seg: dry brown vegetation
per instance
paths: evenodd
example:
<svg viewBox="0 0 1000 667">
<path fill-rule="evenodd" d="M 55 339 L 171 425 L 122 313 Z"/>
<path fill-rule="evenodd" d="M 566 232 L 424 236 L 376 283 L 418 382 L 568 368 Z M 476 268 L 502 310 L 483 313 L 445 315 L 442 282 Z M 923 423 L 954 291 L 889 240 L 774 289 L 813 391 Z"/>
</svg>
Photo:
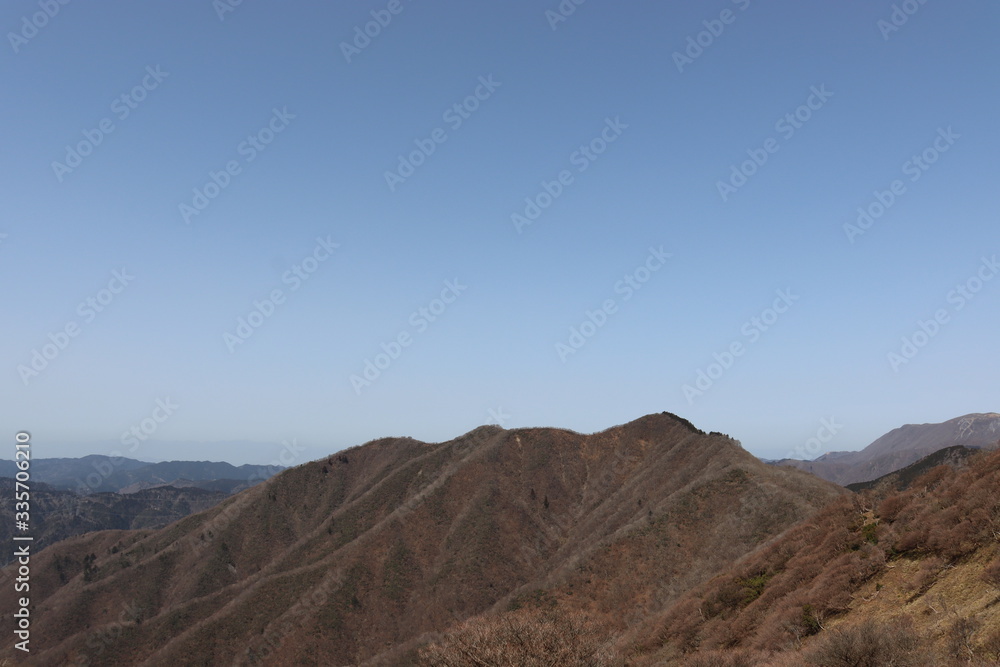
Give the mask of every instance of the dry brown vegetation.
<svg viewBox="0 0 1000 667">
<path fill-rule="evenodd" d="M 930 470 L 903 493 L 884 489 L 841 498 L 770 545 L 741 560 L 732 570 L 693 590 L 663 615 L 645 624 L 637 634 L 640 662 L 677 661 L 706 652 L 738 648 L 766 652 L 790 652 L 819 665 L 953 664 L 997 660 L 997 637 L 1000 632 L 999 562 L 995 559 L 1000 513 L 1000 453 L 982 454 L 962 471 L 943 466 Z"/>
<path fill-rule="evenodd" d="M 612 645 L 612 638 L 605 627 L 573 615 L 535 609 L 519 611 L 496 616 L 488 615 L 474 618 L 449 631 L 445 637 L 422 649 L 419 654 L 419 664 L 428 667 L 463 667 L 487 665 L 499 667 L 547 667 L 553 665 L 572 665 L 580 667 L 617 667 L 625 664 L 623 658 Z"/>
<path fill-rule="evenodd" d="M 36 664 L 176 665 L 181 664 L 415 664 L 421 644 L 475 616 L 507 612 L 540 613 L 547 607 L 616 632 L 668 608 L 680 595 L 846 492 L 807 474 L 763 465 L 727 436 L 703 433 L 679 418 L 664 412 L 589 436 L 563 430 L 484 427 L 449 442 L 429 444 L 406 438 L 382 439 L 288 471 L 213 508 L 156 531 L 101 532 L 70 539 L 32 557 L 33 645 Z M 14 610 L 12 586 L 0 589 L 0 608 Z M 537 642 L 563 631 L 554 619 Z"/>
<path fill-rule="evenodd" d="M 1000 659 L 1000 454 L 974 456 L 966 469 L 932 468 L 901 493 L 886 483 L 856 495 L 798 471 L 763 465 L 723 434 L 704 434 L 680 418 L 663 413 L 589 436 L 562 430 L 481 428 L 451 442 L 428 444 L 404 438 L 379 440 L 294 469 L 203 512 L 156 531 L 108 531 L 73 538 L 33 556 L 33 641 L 35 664 L 150 665 L 196 664 L 339 665 L 678 665 L 690 667 L 823 667 L 991 665 Z M 14 608 L 9 587 L 0 590 L 0 606 Z"/>
</svg>

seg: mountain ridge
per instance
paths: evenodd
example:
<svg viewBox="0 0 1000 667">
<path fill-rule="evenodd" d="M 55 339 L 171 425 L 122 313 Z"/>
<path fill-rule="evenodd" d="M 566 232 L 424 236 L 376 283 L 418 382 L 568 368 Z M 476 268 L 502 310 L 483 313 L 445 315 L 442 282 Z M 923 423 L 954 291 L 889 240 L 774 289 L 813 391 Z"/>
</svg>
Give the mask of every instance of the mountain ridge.
<svg viewBox="0 0 1000 667">
<path fill-rule="evenodd" d="M 235 466 L 226 462 L 198 461 L 167 461 L 150 463 L 124 457 L 91 454 L 77 458 L 39 458 L 31 461 L 31 473 L 34 480 L 45 483 L 57 488 L 83 493 L 104 492 L 122 493 L 124 489 L 134 485 L 166 485 L 177 480 L 186 479 L 196 483 L 227 479 L 246 483 L 263 480 L 284 469 L 280 466 L 248 465 Z M 13 460 L 0 460 L 0 477 L 14 478 L 18 469 Z"/>
<path fill-rule="evenodd" d="M 784 458 L 773 464 L 793 467 L 810 472 L 830 481 L 843 485 L 870 481 L 905 467 L 934 452 L 953 445 L 961 445 L 974 448 L 996 448 L 1000 442 L 1000 413 L 989 412 L 985 413 L 972 413 L 938 423 L 908 424 L 892 429 L 861 450 L 850 452 L 829 452 L 811 461 Z"/>
<path fill-rule="evenodd" d="M 423 443 L 410 438 L 381 438 L 288 470 L 209 509 L 156 531 L 96 533 L 70 539 L 39 554 L 35 637 L 48 649 L 38 656 L 39 665 L 94 656 L 87 646 L 90 635 L 109 625 L 125 606 L 141 610 L 138 621 L 128 623 L 116 641 L 102 648 L 101 660 L 168 665 L 195 655 L 209 665 L 237 661 L 309 664 L 412 664 L 422 643 L 466 618 L 550 599 L 620 627 L 668 604 L 690 587 L 847 491 L 801 472 L 763 465 L 728 436 L 704 433 L 683 418 L 661 412 L 587 435 L 562 429 L 479 427 L 443 443 Z M 63 584 L 47 575 L 57 557 L 69 581 Z"/>
</svg>

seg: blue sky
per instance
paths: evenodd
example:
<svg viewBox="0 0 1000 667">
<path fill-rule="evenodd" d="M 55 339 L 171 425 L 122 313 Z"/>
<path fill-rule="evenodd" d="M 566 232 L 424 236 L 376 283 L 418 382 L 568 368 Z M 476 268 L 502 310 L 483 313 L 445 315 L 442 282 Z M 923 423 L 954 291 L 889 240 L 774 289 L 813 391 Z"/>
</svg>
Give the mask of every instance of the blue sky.
<svg viewBox="0 0 1000 667">
<path fill-rule="evenodd" d="M 1000 285 L 992 259 L 1000 252 L 995 184 L 998 149 L 997 5 L 989 2 L 829 2 L 581 3 L 533 2 L 264 3 L 180 2 L 49 4 L 16 0 L 0 9 L 7 44 L 0 60 L 6 135 L 0 167 L 6 195 L 0 242 L 1 397 L 5 430 L 32 432 L 36 457 L 109 453 L 132 427 L 144 435 L 129 456 L 147 460 L 186 458 L 265 463 L 294 441 L 299 462 L 388 434 L 443 441 L 492 420 L 509 427 L 553 425 L 589 432 L 667 409 L 704 428 L 729 433 L 759 456 L 795 454 L 832 417 L 840 427 L 824 449 L 857 449 L 896 426 L 998 409 Z M 859 207 L 878 214 L 858 227 Z"/>
</svg>

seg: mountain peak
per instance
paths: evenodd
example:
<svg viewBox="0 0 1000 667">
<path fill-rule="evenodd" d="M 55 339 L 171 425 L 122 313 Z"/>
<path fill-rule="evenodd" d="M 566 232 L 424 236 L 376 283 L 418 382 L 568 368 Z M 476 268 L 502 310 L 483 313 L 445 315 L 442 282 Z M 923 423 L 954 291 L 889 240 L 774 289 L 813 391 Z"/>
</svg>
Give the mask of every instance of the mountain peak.
<svg viewBox="0 0 1000 667">
<path fill-rule="evenodd" d="M 39 664 L 65 663 L 84 656 L 94 627 L 113 623 L 122 602 L 135 601 L 144 622 L 129 627 L 129 640 L 106 644 L 102 657 L 109 664 L 177 664 L 192 654 L 221 665 L 268 656 L 269 664 L 302 664 L 321 654 L 329 664 L 375 663 L 387 646 L 406 651 L 422 638 L 478 614 L 541 602 L 538 592 L 570 609 L 593 614 L 615 609 L 609 620 L 618 631 L 645 615 L 648 604 L 662 605 L 846 492 L 813 476 L 763 465 L 723 435 L 706 434 L 676 415 L 660 412 L 590 435 L 557 428 L 506 429 L 486 424 L 448 442 L 424 443 L 404 438 L 380 439 L 286 471 L 224 503 L 158 531 L 92 533 L 56 544 L 41 555 L 31 591 L 46 610 L 31 628 L 40 645 L 51 647 Z M 0 591 L 0 604 L 12 606 L 13 587 Z M 177 634 L 177 614 L 183 612 L 187 629 Z M 388 655 L 378 664 L 401 664 Z"/>
<path fill-rule="evenodd" d="M 903 468 L 939 450 L 956 445 L 974 448 L 996 448 L 1000 435 L 1000 413 L 972 413 L 939 423 L 908 424 L 894 429 L 878 438 L 861 451 L 842 453 L 833 452 L 811 461 L 786 460 L 781 463 L 806 470 L 831 481 L 844 485 L 869 481 Z"/>
</svg>

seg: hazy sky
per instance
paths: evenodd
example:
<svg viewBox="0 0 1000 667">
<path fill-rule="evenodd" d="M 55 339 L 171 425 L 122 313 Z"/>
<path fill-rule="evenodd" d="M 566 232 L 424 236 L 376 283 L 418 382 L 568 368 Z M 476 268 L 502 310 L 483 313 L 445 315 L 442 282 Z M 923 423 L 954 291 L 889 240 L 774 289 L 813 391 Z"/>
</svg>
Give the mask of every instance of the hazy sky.
<svg viewBox="0 0 1000 667">
<path fill-rule="evenodd" d="M 998 409 L 1000 298 L 997 185 L 999 8 L 993 1 L 826 2 L 731 0 L 695 3 L 527 2 L 185 2 L 103 3 L 9 0 L 0 9 L 7 44 L 0 58 L 3 110 L 0 328 L 2 421 L 12 449 L 16 430 L 32 432 L 35 457 L 107 453 L 133 427 L 143 434 L 128 456 L 266 462 L 294 440 L 298 462 L 388 434 L 443 441 L 492 420 L 509 427 L 551 425 L 591 432 L 665 409 L 735 437 L 758 456 L 785 456 L 833 420 L 836 434 L 823 449 L 857 449 L 894 427 Z"/>
</svg>

